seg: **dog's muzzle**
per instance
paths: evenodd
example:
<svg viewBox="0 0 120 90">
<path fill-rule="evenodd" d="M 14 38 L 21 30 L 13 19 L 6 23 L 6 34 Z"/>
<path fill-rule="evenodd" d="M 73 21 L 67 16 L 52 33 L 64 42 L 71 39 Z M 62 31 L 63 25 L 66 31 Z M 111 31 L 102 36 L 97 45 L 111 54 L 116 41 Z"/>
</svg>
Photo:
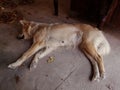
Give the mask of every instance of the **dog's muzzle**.
<svg viewBox="0 0 120 90">
<path fill-rule="evenodd" d="M 17 39 L 24 39 L 24 35 L 23 34 L 19 34 L 17 37 Z"/>
</svg>

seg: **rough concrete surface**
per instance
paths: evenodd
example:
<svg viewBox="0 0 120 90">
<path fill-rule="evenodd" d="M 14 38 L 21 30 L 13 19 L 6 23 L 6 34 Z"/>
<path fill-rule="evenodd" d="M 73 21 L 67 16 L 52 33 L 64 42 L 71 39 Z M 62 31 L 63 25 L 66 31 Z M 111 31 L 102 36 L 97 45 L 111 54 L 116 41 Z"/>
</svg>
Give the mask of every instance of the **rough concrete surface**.
<svg viewBox="0 0 120 90">
<path fill-rule="evenodd" d="M 16 37 L 20 30 L 21 30 L 21 26 L 18 24 L 12 25 L 14 24 L 0 24 L 0 90 L 120 90 L 120 68 L 119 70 L 120 62 L 120 30 L 118 29 L 114 29 L 110 27 L 104 29 L 104 32 L 106 37 L 110 43 L 111 47 L 111 53 L 107 56 L 104 57 L 104 61 L 106 72 L 106 79 L 99 82 L 91 82 L 89 78 L 90 78 L 91 72 L 91 66 L 88 60 L 83 54 L 82 52 L 77 49 L 68 49 L 62 48 L 53 52 L 45 57 L 39 61 L 37 68 L 30 71 L 28 67 L 29 65 L 29 61 L 33 58 L 31 58 L 24 63 L 21 67 L 15 70 L 7 69 L 7 65 L 17 60 L 22 54 L 24 52 L 29 48 L 32 42 L 31 40 L 17 40 Z M 65 3 L 70 0 L 66 0 L 64 4 L 64 0 L 61 0 L 60 5 L 59 17 L 53 15 L 53 1 L 51 0 L 37 0 L 35 4 L 31 5 L 27 5 L 18 7 L 17 9 L 21 11 L 26 19 L 28 20 L 32 20 L 42 22 L 52 23 L 56 22 L 63 23 L 68 23 L 78 22 L 80 21 L 76 20 L 70 18 L 66 18 L 68 9 L 69 7 L 68 3 Z M 51 63 L 47 63 L 49 56 L 53 56 L 55 57 L 55 61 Z"/>
</svg>

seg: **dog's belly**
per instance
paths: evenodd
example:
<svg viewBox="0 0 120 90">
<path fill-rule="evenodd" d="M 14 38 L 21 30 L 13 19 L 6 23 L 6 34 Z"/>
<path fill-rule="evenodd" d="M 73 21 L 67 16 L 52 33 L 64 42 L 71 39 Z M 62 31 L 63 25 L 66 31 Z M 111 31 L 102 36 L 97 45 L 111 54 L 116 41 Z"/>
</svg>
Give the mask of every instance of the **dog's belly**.
<svg viewBox="0 0 120 90">
<path fill-rule="evenodd" d="M 77 33 L 76 33 L 73 31 L 69 31 L 69 32 L 61 30 L 61 31 L 50 32 L 52 33 L 48 35 L 50 36 L 48 36 L 47 41 L 46 41 L 48 46 L 71 46 L 75 45 L 78 39 L 77 38 Z"/>
</svg>

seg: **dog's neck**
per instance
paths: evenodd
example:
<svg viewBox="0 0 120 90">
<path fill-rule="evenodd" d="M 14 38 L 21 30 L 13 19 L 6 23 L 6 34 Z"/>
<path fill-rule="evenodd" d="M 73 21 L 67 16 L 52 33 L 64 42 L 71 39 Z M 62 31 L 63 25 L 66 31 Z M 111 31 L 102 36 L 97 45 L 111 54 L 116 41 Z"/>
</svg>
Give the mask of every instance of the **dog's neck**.
<svg viewBox="0 0 120 90">
<path fill-rule="evenodd" d="M 30 36 L 34 36 L 34 35 L 37 31 L 44 30 L 44 28 L 49 26 L 49 24 L 43 23 L 35 23 L 35 25 L 31 26 L 32 31 L 31 29 L 30 34 Z"/>
</svg>

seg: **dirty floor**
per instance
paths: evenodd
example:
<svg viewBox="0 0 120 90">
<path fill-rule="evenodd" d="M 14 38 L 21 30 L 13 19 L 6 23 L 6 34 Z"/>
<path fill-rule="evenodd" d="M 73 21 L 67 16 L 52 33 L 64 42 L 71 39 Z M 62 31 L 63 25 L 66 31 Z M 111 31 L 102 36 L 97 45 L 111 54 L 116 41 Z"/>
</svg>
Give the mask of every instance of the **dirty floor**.
<svg viewBox="0 0 120 90">
<path fill-rule="evenodd" d="M 7 65 L 17 60 L 22 54 L 24 52 L 29 48 L 32 42 L 31 40 L 17 40 L 16 37 L 19 32 L 20 32 L 21 28 L 20 24 L 0 24 L 0 90 L 120 90 L 120 68 L 119 70 L 120 64 L 120 29 L 115 29 L 110 27 L 103 29 L 105 35 L 109 42 L 111 46 L 111 53 L 107 56 L 104 57 L 104 61 L 106 72 L 106 79 L 99 82 L 92 82 L 90 81 L 91 71 L 91 66 L 88 60 L 83 54 L 83 53 L 76 48 L 77 49 L 68 49 L 62 48 L 58 50 L 57 50 L 40 60 L 39 61 L 37 68 L 30 71 L 28 67 L 31 59 L 32 59 L 32 57 L 28 60 L 19 68 L 15 70 L 7 69 Z M 59 16 L 54 16 L 53 13 L 53 4 L 52 0 L 38 0 L 36 3 L 28 6 L 28 5 L 17 7 L 18 10 L 21 11 L 24 16 L 24 18 L 28 20 L 32 20 L 41 22 L 52 23 L 56 22 L 63 23 L 77 23 L 81 21 L 73 19 L 72 18 L 68 18 L 66 12 L 68 11 L 69 5 L 65 5 L 63 0 L 61 0 L 60 5 Z M 47 63 L 47 59 L 51 56 L 55 58 L 54 62 L 50 63 Z M 64 10 L 63 7 L 67 7 Z M 70 0 L 64 0 L 66 1 L 64 2 L 68 1 Z"/>
</svg>

